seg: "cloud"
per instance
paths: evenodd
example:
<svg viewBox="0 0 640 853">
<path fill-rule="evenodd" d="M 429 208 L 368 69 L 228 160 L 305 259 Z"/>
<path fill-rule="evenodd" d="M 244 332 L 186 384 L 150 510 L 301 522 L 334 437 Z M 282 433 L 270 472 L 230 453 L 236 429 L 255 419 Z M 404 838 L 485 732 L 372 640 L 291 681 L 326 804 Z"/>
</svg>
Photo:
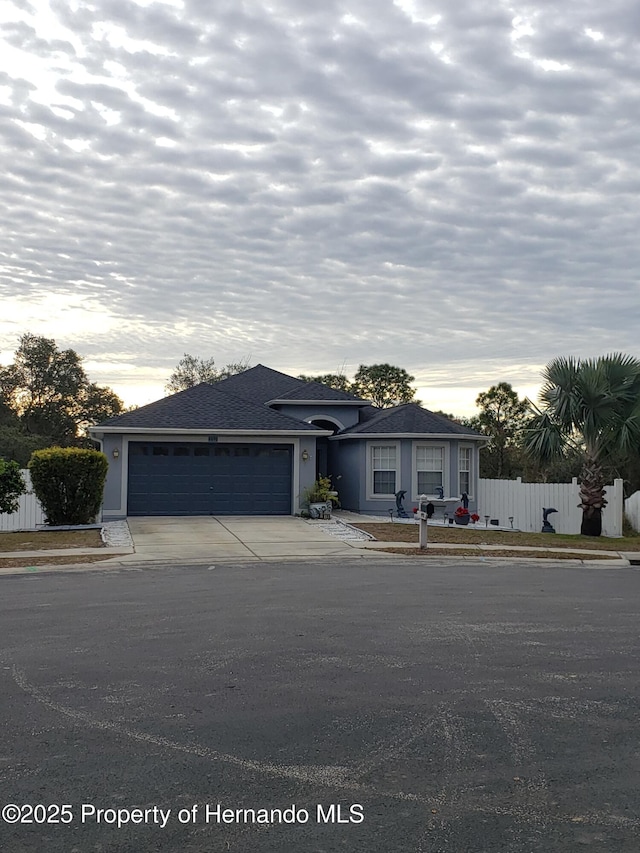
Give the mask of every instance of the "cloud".
<svg viewBox="0 0 640 853">
<path fill-rule="evenodd" d="M 39 331 L 105 365 L 100 381 L 120 379 L 113 364 L 137 364 L 140 374 L 171 369 L 185 351 L 224 363 L 247 355 L 283 370 L 326 371 L 342 364 L 393 362 L 428 379 L 437 364 L 437 386 L 485 387 L 501 379 L 531 386 L 531 369 L 558 355 L 637 350 L 638 306 L 637 113 L 638 105 L 637 11 L 631 2 L 562 4 L 551 16 L 545 0 L 398 2 L 238 2 L 98 0 L 90 5 L 53 1 L 39 5 L 16 1 L 2 26 L 6 61 L 0 72 L 0 148 L 5 166 L 0 224 L 0 285 L 4 317 L 0 327 L 0 350 L 10 350 L 22 331 Z M 72 326 L 62 309 L 74 305 Z"/>
</svg>

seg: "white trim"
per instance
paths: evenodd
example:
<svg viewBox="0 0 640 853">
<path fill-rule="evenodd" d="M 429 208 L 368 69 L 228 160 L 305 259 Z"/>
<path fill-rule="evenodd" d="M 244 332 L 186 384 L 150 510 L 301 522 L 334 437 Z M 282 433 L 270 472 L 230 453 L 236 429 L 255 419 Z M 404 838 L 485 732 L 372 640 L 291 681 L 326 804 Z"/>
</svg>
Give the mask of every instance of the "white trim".
<svg viewBox="0 0 640 853">
<path fill-rule="evenodd" d="M 467 493 L 470 500 L 474 499 L 476 489 L 474 487 L 476 482 L 475 473 L 475 462 L 473 450 L 473 446 L 467 443 L 461 442 L 458 445 L 457 476 L 457 484 L 460 495 L 464 491 L 461 487 L 460 478 L 461 471 L 460 464 L 460 460 L 461 450 L 466 449 L 470 450 L 469 471 L 469 489 Z"/>
<path fill-rule="evenodd" d="M 332 436 L 332 440 L 340 440 L 353 439 L 368 440 L 372 439 L 379 440 L 411 439 L 421 441 L 434 439 L 451 441 L 454 440 L 467 442 L 468 441 L 481 441 L 488 444 L 489 440 L 484 436 L 474 436 L 462 434 L 412 433 L 397 433 L 356 433 Z"/>
<path fill-rule="evenodd" d="M 315 414 L 305 418 L 305 422 L 312 424 L 313 419 L 320 419 L 331 422 L 339 429 L 344 429 L 345 425 L 335 418 L 336 417 L 320 413 L 322 414 Z"/>
<path fill-rule="evenodd" d="M 291 516 L 300 510 L 298 504 L 300 488 L 300 438 L 295 438 L 292 443 L 292 455 L 291 484 Z"/>
<path fill-rule="evenodd" d="M 270 400 L 264 405 L 312 405 L 314 406 L 319 405 L 330 406 L 334 405 L 343 406 L 357 406 L 362 407 L 365 405 L 371 405 L 371 401 L 365 400 L 325 400 L 281 399 L 276 399 Z"/>
<path fill-rule="evenodd" d="M 161 439 L 151 433 L 147 439 L 143 434 L 130 437 L 122 435 L 121 472 L 121 494 L 120 501 L 121 511 L 109 510 L 107 516 L 128 517 L 128 466 L 129 446 L 130 442 L 152 442 L 161 443 Z M 279 443 L 290 445 L 292 449 L 293 463 L 291 473 L 291 515 L 298 511 L 296 502 L 298 497 L 300 469 L 300 437 L 293 437 L 291 441 Z M 200 443 L 211 446 L 227 443 L 266 444 L 278 443 L 266 436 L 262 436 L 246 442 L 207 442 L 203 436 L 199 441 L 189 443 Z M 173 437 L 171 443 L 177 443 Z"/>
<path fill-rule="evenodd" d="M 388 503 L 389 500 L 395 498 L 395 493 L 387 494 L 374 493 L 373 488 L 373 466 L 372 453 L 373 447 L 385 446 L 394 447 L 396 452 L 395 473 L 395 482 L 396 492 L 401 490 L 401 446 L 399 442 L 387 439 L 383 444 L 379 441 L 371 442 L 367 442 L 366 449 L 366 484 L 367 500 L 379 500 Z"/>
<path fill-rule="evenodd" d="M 268 439 L 271 436 L 303 436 L 316 437 L 333 435 L 330 431 L 318 429 L 314 431 L 290 429 L 284 430 L 217 429 L 213 427 L 208 429 L 128 427 L 118 426 L 109 426 L 101 427 L 89 428 L 89 434 L 96 439 L 104 434 L 129 434 L 136 435 L 141 434 L 173 436 L 178 435 L 206 436 L 213 435 L 221 436 L 225 435 L 236 436 L 262 436 Z"/>
<path fill-rule="evenodd" d="M 417 440 L 412 443 L 412 455 L 411 488 L 412 500 L 416 501 L 420 495 L 417 484 L 418 477 L 417 464 L 417 451 L 418 447 L 437 447 L 443 449 L 443 459 L 442 463 L 443 467 L 442 473 L 443 479 L 442 487 L 445 495 L 450 494 L 450 442 L 436 441 Z"/>
</svg>

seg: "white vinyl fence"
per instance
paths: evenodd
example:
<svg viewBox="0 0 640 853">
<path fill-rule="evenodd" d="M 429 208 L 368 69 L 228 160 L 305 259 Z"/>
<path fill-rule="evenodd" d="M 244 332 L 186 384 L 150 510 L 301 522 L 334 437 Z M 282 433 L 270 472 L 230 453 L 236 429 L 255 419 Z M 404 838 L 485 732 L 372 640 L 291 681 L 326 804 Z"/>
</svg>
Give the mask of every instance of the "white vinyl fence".
<svg viewBox="0 0 640 853">
<path fill-rule="evenodd" d="M 640 491 L 635 491 L 630 497 L 625 500 L 625 512 L 631 523 L 637 532 L 640 532 Z"/>
<path fill-rule="evenodd" d="M 557 512 L 550 515 L 548 520 L 559 534 L 580 534 L 582 511 L 579 507 L 579 486 L 576 478 L 569 484 L 522 483 L 520 478 L 513 480 L 480 479 L 477 506 L 482 522 L 487 514 L 492 519 L 498 519 L 501 527 L 510 527 L 509 517 L 513 517 L 513 527 L 526 532 L 540 532 L 543 524 L 543 508 L 555 508 Z M 622 479 L 616 479 L 613 484 L 605 486 L 607 505 L 603 511 L 602 532 L 604 536 L 621 537 L 624 500 Z"/>
<path fill-rule="evenodd" d="M 25 469 L 21 472 L 25 480 L 28 491 L 26 495 L 21 496 L 19 508 L 15 513 L 9 514 L 0 514 L 0 532 L 6 532 L 24 530 L 31 530 L 45 523 L 45 517 L 41 506 L 39 502 L 31 491 L 31 480 L 29 471 Z"/>
<path fill-rule="evenodd" d="M 559 512 L 550 515 L 549 520 L 558 533 L 576 534 L 580 532 L 582 512 L 577 505 L 579 501 L 579 488 L 576 478 L 569 484 L 522 483 L 520 477 L 515 480 L 496 480 L 480 479 L 477 504 L 482 524 L 486 514 L 492 519 L 498 519 L 501 527 L 508 527 L 512 516 L 514 528 L 529 532 L 540 532 L 542 525 L 542 509 L 552 507 Z M 623 479 L 616 479 L 614 484 L 606 486 L 608 504 L 603 511 L 603 535 L 614 537 L 622 536 L 623 507 L 636 529 L 640 531 L 640 491 L 623 501 Z M 9 515 L 0 513 L 0 532 L 34 529 L 45 522 L 42 509 L 33 492 L 21 497 L 18 512 Z M 22 470 L 28 489 L 32 489 L 28 470 Z"/>
</svg>

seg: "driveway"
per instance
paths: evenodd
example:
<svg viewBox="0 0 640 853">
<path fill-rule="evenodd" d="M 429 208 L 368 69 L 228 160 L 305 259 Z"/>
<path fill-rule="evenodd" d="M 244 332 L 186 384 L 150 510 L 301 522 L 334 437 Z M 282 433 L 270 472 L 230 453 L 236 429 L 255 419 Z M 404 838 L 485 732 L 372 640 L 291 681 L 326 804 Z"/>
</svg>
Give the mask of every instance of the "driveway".
<svg viewBox="0 0 640 853">
<path fill-rule="evenodd" d="M 280 558 L 360 556 L 365 552 L 356 550 L 348 544 L 324 532 L 321 527 L 295 517 L 237 516 L 222 517 L 201 516 L 197 517 L 129 517 L 128 522 L 136 552 L 126 558 L 118 558 L 118 562 L 162 561 L 201 562 L 221 560 L 247 560 Z"/>
</svg>

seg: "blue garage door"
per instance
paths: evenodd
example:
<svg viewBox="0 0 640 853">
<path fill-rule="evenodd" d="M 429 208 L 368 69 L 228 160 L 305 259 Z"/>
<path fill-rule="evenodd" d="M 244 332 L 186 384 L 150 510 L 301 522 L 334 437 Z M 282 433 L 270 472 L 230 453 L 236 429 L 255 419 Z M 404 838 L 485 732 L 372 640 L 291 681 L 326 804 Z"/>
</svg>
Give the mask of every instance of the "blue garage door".
<svg viewBox="0 0 640 853">
<path fill-rule="evenodd" d="M 130 442 L 129 447 L 128 478 L 128 515 L 289 515 L 291 511 L 291 445 L 263 444 L 215 444 Z"/>
</svg>

